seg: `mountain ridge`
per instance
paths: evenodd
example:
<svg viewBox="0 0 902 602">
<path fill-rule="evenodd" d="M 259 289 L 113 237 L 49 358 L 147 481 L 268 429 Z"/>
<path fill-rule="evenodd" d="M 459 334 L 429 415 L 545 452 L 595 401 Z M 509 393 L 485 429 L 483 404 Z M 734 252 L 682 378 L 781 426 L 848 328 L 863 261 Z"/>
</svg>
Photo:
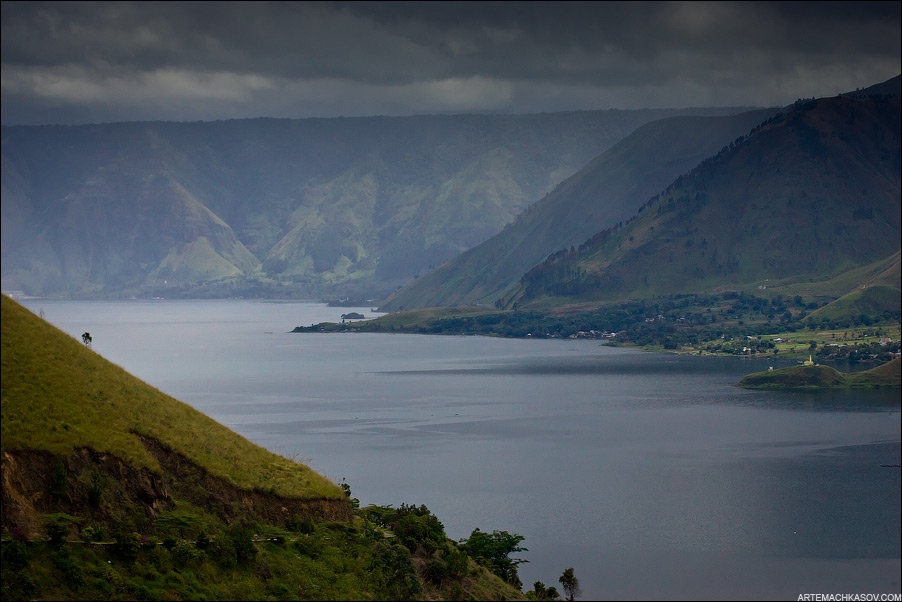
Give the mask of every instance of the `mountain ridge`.
<svg viewBox="0 0 902 602">
<path fill-rule="evenodd" d="M 809 279 L 821 280 L 888 257 L 899 250 L 900 137 L 899 98 L 864 100 L 838 97 L 804 101 L 682 177 L 643 207 L 644 211 L 622 228 L 614 227 L 585 242 L 580 249 L 556 253 L 524 276 L 519 288 L 503 304 L 546 303 L 555 295 L 583 300 L 620 299 L 672 293 L 685 293 L 739 286 L 752 288 Z"/>
<path fill-rule="evenodd" d="M 32 295 L 79 296 L 224 296 L 242 295 L 305 298 L 354 294 L 380 296 L 493 235 L 531 203 L 613 143 L 648 121 L 680 114 L 728 114 L 740 109 L 591 111 L 513 116 L 478 115 L 312 119 L 257 119 L 191 123 L 143 122 L 81 126 L 19 126 L 2 128 L 2 287 Z"/>
<path fill-rule="evenodd" d="M 763 109 L 724 117 L 673 117 L 645 124 L 596 158 L 576 174 L 560 184 L 550 193 L 529 207 L 499 234 L 406 286 L 385 301 L 382 308 L 389 311 L 434 305 L 491 304 L 513 286 L 522 275 L 551 252 L 582 243 L 597 232 L 629 219 L 649 197 L 662 189 L 679 175 L 697 164 L 774 114 L 776 110 Z"/>
<path fill-rule="evenodd" d="M 689 122 L 689 118 L 669 118 L 644 125 L 612 147 L 527 210 L 496 236 L 397 291 L 384 302 L 381 308 L 391 311 L 441 305 L 493 305 L 498 308 L 511 307 L 510 299 L 518 295 L 514 281 L 530 271 L 535 274 L 556 257 L 561 258 L 601 238 L 606 238 L 632 220 L 659 198 L 666 196 L 686 176 L 711 161 L 717 151 L 709 142 L 710 155 L 693 166 L 687 157 L 680 166 L 667 172 L 674 180 L 648 178 L 649 174 L 658 175 L 665 172 L 665 164 L 676 159 L 675 147 L 686 144 L 685 150 L 695 150 L 697 159 L 701 149 L 693 149 L 684 138 L 700 136 L 700 128 L 681 132 L 683 138 L 662 132 L 665 126 Z M 749 112 L 763 119 L 748 131 L 733 131 L 738 137 L 721 137 L 725 144 L 716 155 L 722 157 L 754 133 L 777 121 L 782 121 L 785 113 L 794 113 L 818 103 L 817 99 L 798 100 L 794 105 L 779 110 Z M 868 88 L 822 100 L 877 102 L 898 101 L 901 76 Z M 606 174 L 600 168 L 605 162 L 616 164 L 618 155 L 627 156 L 632 145 L 635 159 Z M 582 222 L 590 222 L 597 228 L 604 222 L 593 219 L 595 210 L 604 215 L 608 223 L 588 236 L 578 228 Z M 898 155 L 897 140 L 875 140 L 881 147 L 885 159 Z M 622 195 L 619 204 L 615 199 L 619 188 L 638 187 L 637 182 L 648 184 L 641 194 Z M 547 242 L 539 233 L 553 224 L 561 234 L 555 242 Z M 772 151 L 785 154 L 785 161 L 791 166 L 796 150 L 785 148 Z M 736 120 L 738 116 L 699 119 L 709 128 L 713 120 Z M 850 221 L 865 218 L 871 209 L 862 206 Z M 845 129 L 843 136 L 859 136 L 854 126 Z M 849 165 L 854 165 L 861 159 L 856 152 L 849 156 Z M 894 172 L 887 182 L 891 194 L 898 184 L 893 182 Z M 829 168 L 850 171 L 851 167 L 839 163 Z M 882 259 L 875 254 L 865 258 L 863 264 Z M 809 193 L 797 182 L 794 186 L 802 196 Z M 583 183 L 594 181 L 602 183 L 593 190 Z M 662 260 L 672 262 L 681 249 Z M 675 284 L 664 292 L 681 292 Z M 815 182 L 821 175 L 808 170 Z M 872 167 L 865 162 L 858 169 L 868 170 Z M 818 274 L 818 278 L 831 277 L 837 274 Z M 643 269 L 627 269 L 635 275 Z M 809 141 L 820 136 L 814 132 Z M 832 134 L 824 138 L 829 144 Z M 855 119 L 851 113 L 845 118 Z M 647 247 L 646 253 L 655 254 Z"/>
</svg>

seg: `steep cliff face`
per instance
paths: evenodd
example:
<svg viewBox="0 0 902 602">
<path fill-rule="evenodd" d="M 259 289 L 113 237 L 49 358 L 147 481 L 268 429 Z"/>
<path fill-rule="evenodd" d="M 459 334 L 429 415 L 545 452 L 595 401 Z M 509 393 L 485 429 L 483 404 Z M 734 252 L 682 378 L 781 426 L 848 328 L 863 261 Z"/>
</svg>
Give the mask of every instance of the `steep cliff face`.
<svg viewBox="0 0 902 602">
<path fill-rule="evenodd" d="M 284 527 L 291 520 L 310 518 L 315 521 L 351 521 L 352 509 L 349 500 L 322 498 L 293 499 L 265 491 L 242 489 L 210 473 L 190 460 L 153 439 L 142 437 L 142 441 L 163 469 L 158 473 L 146 468 L 138 468 L 111 454 L 83 447 L 63 458 L 45 451 L 29 450 L 4 450 L 2 458 L 2 530 L 9 532 L 19 532 L 31 538 L 43 538 L 43 519 L 46 514 L 63 513 L 80 518 L 85 524 L 108 527 L 137 518 L 154 520 L 161 512 L 174 509 L 177 502 L 188 502 L 228 523 L 236 521 L 260 521 Z"/>
<path fill-rule="evenodd" d="M 289 520 L 309 517 L 318 521 L 351 521 L 353 513 L 349 499 L 327 498 L 291 498 L 260 489 L 250 490 L 240 488 L 210 473 L 187 458 L 153 439 L 142 437 L 142 441 L 159 462 L 163 470 L 163 482 L 176 499 L 189 501 L 228 522 L 241 518 L 251 518 L 273 524 L 285 526 Z"/>
</svg>

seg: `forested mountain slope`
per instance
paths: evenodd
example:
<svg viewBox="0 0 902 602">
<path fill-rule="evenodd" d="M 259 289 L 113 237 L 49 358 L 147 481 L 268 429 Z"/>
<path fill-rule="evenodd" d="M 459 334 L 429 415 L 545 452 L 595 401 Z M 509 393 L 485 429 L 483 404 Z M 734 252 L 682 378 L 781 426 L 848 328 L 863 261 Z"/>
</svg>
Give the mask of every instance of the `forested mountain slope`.
<svg viewBox="0 0 902 602">
<path fill-rule="evenodd" d="M 405 308 L 475 304 L 491 304 L 518 281 L 525 272 L 553 252 L 582 243 L 596 233 L 629 219 L 653 195 L 661 191 L 676 178 L 773 115 L 777 109 L 751 111 L 729 116 L 703 117 L 672 117 L 644 125 L 596 158 L 538 202 L 530 206 L 499 234 L 404 287 L 387 300 L 382 308 L 390 311 Z"/>
<path fill-rule="evenodd" d="M 875 97 L 866 98 L 838 97 L 799 101 L 785 112 L 676 180 L 646 204 L 637 218 L 599 233 L 572 250 L 561 250 L 530 270 L 501 304 L 507 307 L 586 300 L 601 301 L 734 288 L 759 288 L 833 279 L 845 272 L 889 258 L 900 248 L 900 175 L 902 163 L 899 98 Z"/>
</svg>

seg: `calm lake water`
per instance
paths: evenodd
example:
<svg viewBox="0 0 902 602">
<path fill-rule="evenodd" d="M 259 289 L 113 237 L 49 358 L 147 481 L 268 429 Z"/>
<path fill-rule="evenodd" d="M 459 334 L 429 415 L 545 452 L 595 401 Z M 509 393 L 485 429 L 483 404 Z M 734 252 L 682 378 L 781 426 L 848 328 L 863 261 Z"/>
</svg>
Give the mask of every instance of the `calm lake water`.
<svg viewBox="0 0 902 602">
<path fill-rule="evenodd" d="M 564 568 L 573 567 L 586 599 L 793 599 L 804 593 L 900 593 L 900 470 L 902 430 L 898 392 L 780 393 L 741 390 L 733 386 L 743 375 L 774 365 L 773 359 L 701 358 L 610 348 L 588 340 L 522 340 L 476 337 L 373 334 L 291 334 L 291 328 L 339 319 L 352 310 L 371 317 L 370 308 L 331 308 L 322 304 L 251 301 L 168 301 L 76 302 L 26 300 L 23 304 L 75 338 L 90 331 L 95 351 L 148 383 L 189 404 L 264 447 L 303 462 L 337 482 L 346 481 L 362 504 L 424 504 L 442 521 L 451 539 L 467 538 L 474 529 L 506 531 L 524 536 L 520 576 L 527 590 L 538 580 L 555 587 Z"/>
</svg>

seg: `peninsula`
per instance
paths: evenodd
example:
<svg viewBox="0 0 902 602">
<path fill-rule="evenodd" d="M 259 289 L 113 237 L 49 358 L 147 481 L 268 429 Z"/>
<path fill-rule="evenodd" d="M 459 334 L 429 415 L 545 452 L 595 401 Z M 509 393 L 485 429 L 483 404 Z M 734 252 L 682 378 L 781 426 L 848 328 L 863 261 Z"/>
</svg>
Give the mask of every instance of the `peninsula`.
<svg viewBox="0 0 902 602">
<path fill-rule="evenodd" d="M 866 371 L 854 373 L 842 373 L 831 367 L 807 362 L 803 365 L 749 374 L 737 383 L 739 387 L 755 389 L 798 390 L 902 388 L 902 359 L 897 356 L 891 361 Z"/>
</svg>

